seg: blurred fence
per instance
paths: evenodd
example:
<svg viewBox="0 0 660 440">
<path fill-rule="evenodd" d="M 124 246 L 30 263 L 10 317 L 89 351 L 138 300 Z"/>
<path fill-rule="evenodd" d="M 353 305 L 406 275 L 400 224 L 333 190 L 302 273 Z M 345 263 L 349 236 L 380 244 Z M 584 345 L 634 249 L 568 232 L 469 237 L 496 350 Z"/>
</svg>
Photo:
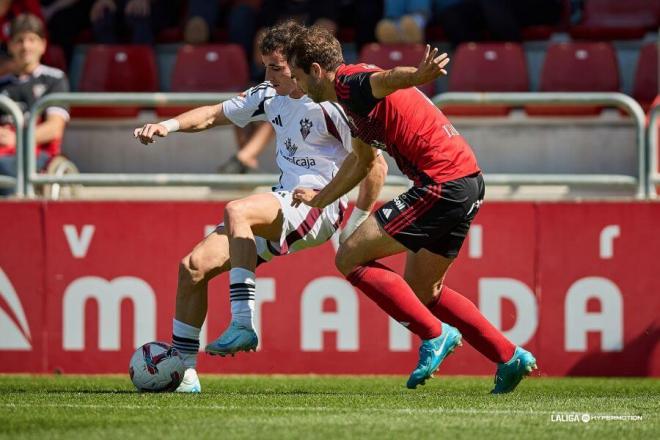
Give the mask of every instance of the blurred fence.
<svg viewBox="0 0 660 440">
<path fill-rule="evenodd" d="M 35 131 L 38 118 L 45 108 L 55 105 L 98 106 L 124 106 L 141 105 L 153 107 L 173 105 L 200 105 L 215 104 L 236 95 L 229 93 L 55 93 L 43 97 L 32 107 L 26 127 L 24 140 L 17 137 L 17 159 L 20 164 L 16 181 L 17 196 L 35 196 L 35 186 L 49 184 L 104 186 L 220 186 L 228 188 L 247 187 L 258 185 L 269 185 L 276 181 L 278 176 L 270 174 L 231 175 L 158 173 L 143 174 L 139 173 L 86 173 L 55 176 L 40 174 L 36 168 Z M 448 104 L 477 105 L 504 104 L 514 106 L 523 106 L 532 104 L 555 105 L 600 105 L 622 109 L 632 117 L 635 126 L 636 138 L 635 148 L 638 159 L 637 173 L 633 175 L 613 174 L 562 174 L 560 169 L 557 174 L 485 174 L 487 184 L 508 185 L 562 185 L 621 186 L 633 189 L 638 199 L 656 194 L 653 182 L 658 182 L 657 166 L 650 165 L 649 157 L 657 164 L 657 149 L 647 146 L 645 131 L 645 116 L 643 110 L 635 100 L 621 93 L 446 93 L 434 97 L 433 102 L 441 108 Z M 401 176 L 388 176 L 387 184 L 406 185 L 407 179 Z M 657 148 L 657 132 L 655 138 L 648 136 L 649 143 L 654 139 Z"/>
<path fill-rule="evenodd" d="M 16 157 L 17 177 L 14 178 L 10 176 L 0 175 L 0 187 L 16 187 L 17 194 L 23 194 L 25 172 L 24 167 L 24 117 L 23 113 L 16 103 L 7 96 L 0 95 L 0 109 L 10 115 L 16 131 Z"/>
<path fill-rule="evenodd" d="M 658 122 L 660 119 L 660 106 L 656 106 L 650 110 L 649 119 L 647 127 L 647 141 L 649 158 L 648 179 L 648 186 L 647 195 L 651 198 L 656 198 L 657 196 L 656 185 L 660 185 L 660 179 L 658 143 L 658 130 L 659 132 Z"/>
</svg>

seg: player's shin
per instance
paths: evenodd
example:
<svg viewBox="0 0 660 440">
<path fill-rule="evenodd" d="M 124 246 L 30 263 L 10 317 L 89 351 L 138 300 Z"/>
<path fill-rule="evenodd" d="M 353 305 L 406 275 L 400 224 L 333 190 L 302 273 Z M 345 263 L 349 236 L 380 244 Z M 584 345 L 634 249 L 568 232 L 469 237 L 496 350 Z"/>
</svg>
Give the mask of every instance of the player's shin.
<svg viewBox="0 0 660 440">
<path fill-rule="evenodd" d="M 377 262 L 371 262 L 363 266 L 359 266 L 347 276 L 348 281 L 362 291 L 382 309 L 392 317 L 401 323 L 414 333 L 424 340 L 438 337 L 442 331 L 441 322 L 425 307 L 402 277 L 385 266 Z"/>
<path fill-rule="evenodd" d="M 230 270 L 230 294 L 232 321 L 250 329 L 254 329 L 253 320 L 255 305 L 255 275 L 253 271 L 240 267 L 235 267 Z"/>
<path fill-rule="evenodd" d="M 471 301 L 459 293 L 444 285 L 439 296 L 427 306 L 433 314 L 443 321 L 457 328 L 468 342 L 483 355 L 493 362 L 500 363 L 509 361 L 514 353 L 516 346 L 503 335 L 501 331 L 494 327 Z"/>
</svg>

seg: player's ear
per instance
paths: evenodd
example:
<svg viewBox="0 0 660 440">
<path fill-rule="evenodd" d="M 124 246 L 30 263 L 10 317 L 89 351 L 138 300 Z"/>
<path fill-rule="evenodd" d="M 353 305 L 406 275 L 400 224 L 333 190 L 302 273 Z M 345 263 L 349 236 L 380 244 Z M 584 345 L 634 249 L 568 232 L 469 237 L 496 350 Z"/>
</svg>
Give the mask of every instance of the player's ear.
<svg viewBox="0 0 660 440">
<path fill-rule="evenodd" d="M 320 78 L 322 75 L 322 70 L 321 66 L 317 63 L 312 63 L 310 67 L 310 73 L 316 78 Z"/>
</svg>

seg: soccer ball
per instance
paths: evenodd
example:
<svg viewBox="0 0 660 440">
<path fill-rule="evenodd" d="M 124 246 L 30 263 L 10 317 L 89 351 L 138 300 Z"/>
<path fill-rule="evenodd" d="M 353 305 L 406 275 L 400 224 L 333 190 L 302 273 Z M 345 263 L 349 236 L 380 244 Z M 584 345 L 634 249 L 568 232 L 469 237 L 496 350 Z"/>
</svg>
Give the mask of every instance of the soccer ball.
<svg viewBox="0 0 660 440">
<path fill-rule="evenodd" d="M 185 369 L 182 358 L 176 349 L 166 343 L 160 342 L 149 342 L 138 348 L 131 358 L 129 365 L 129 374 L 132 382 L 139 391 L 156 392 L 175 391 L 183 379 Z"/>
</svg>

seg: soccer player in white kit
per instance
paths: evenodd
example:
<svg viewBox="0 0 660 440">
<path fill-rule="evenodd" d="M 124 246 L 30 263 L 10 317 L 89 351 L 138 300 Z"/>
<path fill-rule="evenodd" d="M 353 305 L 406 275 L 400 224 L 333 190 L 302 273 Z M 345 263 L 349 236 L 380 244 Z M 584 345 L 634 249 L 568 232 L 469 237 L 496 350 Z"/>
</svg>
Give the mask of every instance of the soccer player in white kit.
<svg viewBox="0 0 660 440">
<path fill-rule="evenodd" d="M 285 47 L 302 28 L 290 21 L 269 29 L 261 42 L 260 49 L 266 69 L 266 81 L 221 104 L 196 108 L 167 121 L 137 128 L 133 133 L 144 145 L 154 142 L 157 136 L 163 137 L 174 131 L 197 132 L 219 125 L 235 124 L 241 127 L 252 121 L 270 121 L 276 132 L 276 160 L 282 174 L 270 193 L 257 194 L 230 202 L 225 207 L 224 220 L 215 231 L 203 239 L 180 263 L 175 316 L 173 323 L 173 345 L 183 356 L 187 371 L 178 392 L 201 392 L 201 386 L 195 369 L 199 345 L 199 333 L 207 312 L 207 282 L 222 272 L 230 271 L 230 297 L 232 316 L 231 324 L 220 337 L 206 346 L 206 353 L 224 355 L 257 349 L 258 339 L 253 324 L 255 297 L 255 270 L 257 265 L 280 255 L 284 255 L 324 243 L 335 233 L 342 221 L 347 204 L 345 197 L 322 209 L 301 205 L 293 208 L 292 190 L 300 186 L 321 189 L 328 184 L 346 158 L 352 155 L 350 130 L 344 112 L 337 104 L 326 102 L 318 104 L 305 96 L 292 78 L 285 56 Z M 384 182 L 388 167 L 380 155 L 375 165 L 361 184 L 356 206 L 340 237 L 340 241 L 348 237 L 369 214 Z"/>
</svg>

